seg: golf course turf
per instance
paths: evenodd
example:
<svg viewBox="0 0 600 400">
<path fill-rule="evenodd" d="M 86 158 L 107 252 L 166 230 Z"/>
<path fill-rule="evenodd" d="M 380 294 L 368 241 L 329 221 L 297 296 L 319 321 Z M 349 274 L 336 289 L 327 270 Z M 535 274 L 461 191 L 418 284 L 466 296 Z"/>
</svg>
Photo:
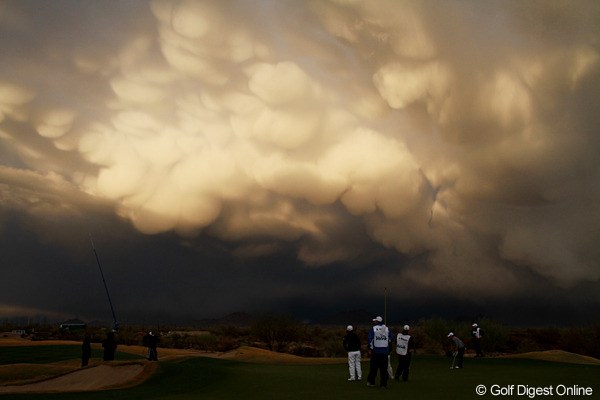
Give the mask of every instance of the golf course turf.
<svg viewBox="0 0 600 400">
<path fill-rule="evenodd" d="M 157 372 L 140 385 L 128 388 L 93 392 L 65 393 L 50 393 L 0 394 L 0 399 L 214 399 L 310 399 L 364 399 L 379 398 L 383 395 L 405 399 L 432 399 L 509 398 L 530 398 L 526 395 L 516 396 L 516 385 L 529 388 L 556 386 L 573 387 L 590 387 L 594 394 L 576 397 L 589 399 L 600 398 L 600 366 L 563 363 L 523 359 L 501 358 L 466 359 L 464 370 L 450 370 L 451 360 L 441 356 L 416 355 L 412 364 L 410 380 L 406 383 L 390 381 L 387 389 L 366 387 L 366 375 L 368 371 L 368 361 L 363 361 L 363 382 L 347 382 L 347 364 L 321 365 L 292 365 L 260 364 L 202 357 L 191 357 L 159 361 Z M 5 364 L 21 351 L 35 358 L 26 346 L 20 350 L 13 348 L 0 348 L 0 360 Z M 514 396 L 493 396 L 490 392 L 493 384 L 497 388 L 515 385 Z M 38 348 L 36 363 L 51 362 L 51 354 Z M 478 385 L 484 385 L 487 394 L 479 397 L 475 392 Z M 70 349 L 55 349 L 57 353 L 78 351 L 75 346 Z M 131 356 L 119 354 L 126 358 Z"/>
</svg>

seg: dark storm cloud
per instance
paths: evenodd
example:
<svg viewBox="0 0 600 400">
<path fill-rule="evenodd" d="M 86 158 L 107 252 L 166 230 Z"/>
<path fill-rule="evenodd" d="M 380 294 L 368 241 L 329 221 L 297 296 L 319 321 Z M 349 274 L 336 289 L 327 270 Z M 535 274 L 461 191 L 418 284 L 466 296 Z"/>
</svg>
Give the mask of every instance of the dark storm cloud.
<svg viewBox="0 0 600 400">
<path fill-rule="evenodd" d="M 102 245 L 115 294 L 127 316 L 143 313 L 186 316 L 213 315 L 242 308 L 265 309 L 336 309 L 376 303 L 383 287 L 392 289 L 398 302 L 435 308 L 437 301 L 463 308 L 508 308 L 511 298 L 534 305 L 567 295 L 571 305 L 597 310 L 600 306 L 596 288 L 600 278 L 599 228 L 600 224 L 599 116 L 595 109 L 600 91 L 599 6 L 593 1 L 414 2 L 410 1 L 174 1 L 60 2 L 3 1 L 0 7 L 0 44 L 3 50 L 0 78 L 0 229 L 7 277 L 1 310 L 38 309 L 96 316 L 103 303 L 76 303 L 96 276 L 88 241 L 91 232 Z M 18 295 L 32 285 L 36 288 L 26 300 Z"/>
</svg>

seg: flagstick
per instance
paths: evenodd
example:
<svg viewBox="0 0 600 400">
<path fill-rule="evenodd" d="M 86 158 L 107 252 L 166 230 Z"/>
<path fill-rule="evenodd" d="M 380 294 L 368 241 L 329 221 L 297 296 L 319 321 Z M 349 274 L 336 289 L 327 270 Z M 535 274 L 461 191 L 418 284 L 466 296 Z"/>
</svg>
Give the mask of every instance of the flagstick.
<svg viewBox="0 0 600 400">
<path fill-rule="evenodd" d="M 118 333 L 119 328 L 119 324 L 118 324 L 114 309 L 110 296 L 106 282 L 97 252 L 95 248 L 91 233 L 90 234 L 90 240 L 91 244 L 97 263 L 102 279 L 108 300 L 110 307 L 113 319 L 113 330 Z"/>
<path fill-rule="evenodd" d="M 384 324 L 387 325 L 387 288 L 384 288 Z"/>
</svg>

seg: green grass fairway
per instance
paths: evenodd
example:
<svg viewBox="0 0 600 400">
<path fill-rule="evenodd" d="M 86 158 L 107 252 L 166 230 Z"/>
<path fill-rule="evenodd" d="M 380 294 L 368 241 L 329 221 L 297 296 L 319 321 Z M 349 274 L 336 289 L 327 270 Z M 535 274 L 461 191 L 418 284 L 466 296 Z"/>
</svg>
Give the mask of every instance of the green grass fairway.
<svg viewBox="0 0 600 400">
<path fill-rule="evenodd" d="M 178 361 L 160 362 L 160 371 L 143 384 L 133 388 L 92 393 L 3 395 L 2 399 L 161 399 L 229 399 L 234 400 L 296 399 L 300 400 L 363 399 L 399 398 L 404 399 L 442 399 L 513 398 L 528 399 L 528 396 L 493 396 L 488 392 L 491 385 L 519 385 L 538 386 L 561 385 L 593 388 L 593 396 L 578 396 L 579 399 L 600 399 L 600 366 L 592 366 L 517 359 L 466 359 L 464 370 L 450 370 L 451 359 L 434 356 L 416 356 L 413 363 L 410 381 L 406 383 L 390 382 L 388 389 L 368 388 L 365 381 L 369 363 L 363 363 L 363 382 L 347 382 L 347 368 L 344 364 L 315 366 L 254 364 L 205 358 L 192 358 Z M 475 388 L 481 384 L 487 385 L 488 393 L 483 396 L 475 395 Z M 575 398 L 566 396 L 553 396 L 559 398 Z"/>
</svg>

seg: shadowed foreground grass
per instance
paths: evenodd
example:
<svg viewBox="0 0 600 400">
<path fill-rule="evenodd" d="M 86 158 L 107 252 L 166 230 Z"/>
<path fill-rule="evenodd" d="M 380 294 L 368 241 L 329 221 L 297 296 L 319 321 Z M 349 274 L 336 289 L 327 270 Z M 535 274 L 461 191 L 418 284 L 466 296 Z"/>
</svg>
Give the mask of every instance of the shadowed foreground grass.
<svg viewBox="0 0 600 400">
<path fill-rule="evenodd" d="M 4 346 L 0 347 L 0 365 L 27 363 L 44 364 L 70 360 L 80 360 L 81 356 L 81 349 L 80 345 L 47 345 L 45 346 Z M 131 354 L 126 352 L 117 351 L 115 355 L 115 359 L 120 360 L 130 360 L 141 359 L 144 358 L 140 355 Z M 92 348 L 92 358 L 101 360 L 103 353 L 102 349 Z"/>
<path fill-rule="evenodd" d="M 518 359 L 467 359 L 463 370 L 450 370 L 450 359 L 434 356 L 416 356 L 411 371 L 410 381 L 406 383 L 390 382 L 387 389 L 366 387 L 366 375 L 368 371 L 368 363 L 363 364 L 363 382 L 347 382 L 347 365 L 276 365 L 254 364 L 198 357 L 183 360 L 160 362 L 159 372 L 141 385 L 133 388 L 89 393 L 40 394 L 5 395 L 0 398 L 5 399 L 184 399 L 261 399 L 307 399 L 311 400 L 328 399 L 376 399 L 382 396 L 406 399 L 485 399 L 498 398 L 489 393 L 490 385 L 525 385 L 531 387 L 567 385 L 566 386 L 592 387 L 593 396 L 577 396 L 586 399 L 600 398 L 600 366 L 568 364 Z M 482 384 L 486 386 L 488 393 L 482 397 L 475 394 L 476 386 Z M 503 396 L 500 398 L 529 398 L 526 396 Z"/>
</svg>

